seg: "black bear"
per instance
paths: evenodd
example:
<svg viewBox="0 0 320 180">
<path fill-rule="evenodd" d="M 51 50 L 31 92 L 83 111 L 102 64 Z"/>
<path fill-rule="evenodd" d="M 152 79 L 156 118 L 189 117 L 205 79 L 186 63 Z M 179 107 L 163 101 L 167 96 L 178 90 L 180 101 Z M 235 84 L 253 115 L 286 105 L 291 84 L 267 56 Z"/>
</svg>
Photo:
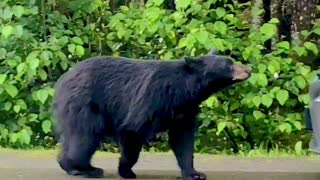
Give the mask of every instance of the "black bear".
<svg viewBox="0 0 320 180">
<path fill-rule="evenodd" d="M 85 177 L 103 177 L 103 170 L 92 166 L 90 162 L 93 155 L 105 137 L 112 137 L 119 143 L 121 152 L 118 168 L 119 175 L 123 178 L 137 178 L 132 168 L 137 161 L 141 150 L 145 142 L 159 132 L 169 131 L 169 143 L 179 165 L 183 179 L 206 179 L 206 175 L 194 169 L 193 164 L 195 120 L 199 110 L 199 104 L 206 99 L 213 93 L 238 82 L 243 81 L 250 77 L 251 69 L 243 65 L 236 65 L 229 58 L 216 55 L 215 50 L 208 54 L 195 58 L 186 58 L 168 61 L 152 60 L 147 61 L 120 57 L 98 57 L 90 58 L 79 63 L 71 70 L 64 74 L 57 82 L 55 96 L 53 102 L 53 109 L 57 122 L 62 150 L 58 157 L 59 166 L 70 175 L 81 175 Z"/>
</svg>

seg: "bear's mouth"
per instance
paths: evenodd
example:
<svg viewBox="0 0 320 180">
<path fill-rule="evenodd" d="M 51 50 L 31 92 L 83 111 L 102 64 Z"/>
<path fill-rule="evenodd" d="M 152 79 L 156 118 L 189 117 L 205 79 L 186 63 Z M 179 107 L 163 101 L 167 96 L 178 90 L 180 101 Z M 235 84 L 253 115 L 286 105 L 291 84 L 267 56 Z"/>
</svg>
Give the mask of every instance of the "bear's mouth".
<svg viewBox="0 0 320 180">
<path fill-rule="evenodd" d="M 237 65 L 233 65 L 232 69 L 233 73 L 232 72 L 233 80 L 234 81 L 243 81 L 247 79 L 251 76 L 251 73 L 252 69 L 244 65 L 240 64 L 235 64 Z"/>
</svg>

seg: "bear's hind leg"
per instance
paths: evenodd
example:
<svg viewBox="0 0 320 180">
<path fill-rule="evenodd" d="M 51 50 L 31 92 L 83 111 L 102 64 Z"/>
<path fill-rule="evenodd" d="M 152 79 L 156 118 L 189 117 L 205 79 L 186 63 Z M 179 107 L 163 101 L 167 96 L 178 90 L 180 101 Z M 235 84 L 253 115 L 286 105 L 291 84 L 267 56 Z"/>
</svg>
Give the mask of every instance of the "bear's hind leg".
<svg viewBox="0 0 320 180">
<path fill-rule="evenodd" d="M 61 132 L 62 150 L 58 158 L 58 162 L 61 168 L 65 170 L 69 175 L 79 175 L 89 177 L 103 177 L 103 170 L 99 168 L 93 167 L 90 162 L 93 155 L 100 144 L 104 138 L 105 132 L 104 133 L 105 127 L 104 129 L 105 124 L 104 120 L 100 114 L 92 112 L 90 108 L 87 108 L 83 105 L 80 110 L 76 108 L 72 108 L 73 111 L 68 113 L 64 118 L 61 124 L 62 134 Z"/>
<path fill-rule="evenodd" d="M 118 172 L 121 177 L 127 179 L 134 179 L 136 178 L 136 174 L 132 171 L 132 167 L 135 165 L 138 160 L 141 149 L 142 149 L 143 141 L 139 136 L 134 133 L 128 132 L 124 132 L 126 133 L 121 133 L 120 142 L 121 156 L 119 160 Z"/>
<path fill-rule="evenodd" d="M 58 160 L 61 167 L 70 175 L 76 176 L 79 175 L 83 176 L 96 178 L 101 177 L 103 177 L 103 170 L 100 168 L 93 167 L 90 162 L 91 159 L 96 150 L 99 146 L 100 144 L 99 137 L 91 135 L 91 136 L 86 135 L 82 134 L 83 135 L 78 135 L 74 134 L 69 140 L 68 143 L 68 147 L 66 152 L 62 152 Z"/>
</svg>

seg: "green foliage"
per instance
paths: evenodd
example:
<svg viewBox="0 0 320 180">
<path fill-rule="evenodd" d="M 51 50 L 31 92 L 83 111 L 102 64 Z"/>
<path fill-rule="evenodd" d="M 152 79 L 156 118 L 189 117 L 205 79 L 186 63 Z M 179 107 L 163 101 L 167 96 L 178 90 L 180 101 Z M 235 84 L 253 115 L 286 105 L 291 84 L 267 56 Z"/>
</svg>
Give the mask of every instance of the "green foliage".
<svg viewBox="0 0 320 180">
<path fill-rule="evenodd" d="M 50 105 L 54 91 L 54 84 L 61 74 L 71 68 L 73 64 L 87 57 L 103 54 L 139 58 L 158 58 L 166 60 L 188 56 L 197 56 L 217 47 L 220 53 L 253 67 L 252 77 L 247 81 L 227 89 L 211 97 L 201 105 L 200 126 L 196 142 L 196 151 L 213 153 L 238 148 L 244 151 L 262 147 L 269 148 L 276 147 L 293 149 L 298 153 L 302 152 L 303 145 L 309 138 L 303 134 L 304 106 L 309 103 L 308 84 L 314 79 L 314 72 L 307 66 L 295 61 L 296 57 L 319 55 L 319 49 L 312 40 L 301 43 L 278 42 L 272 51 L 267 54 L 264 43 L 276 36 L 278 20 L 274 19 L 260 27 L 259 31 L 252 31 L 239 19 L 244 7 L 237 4 L 224 4 L 214 0 L 202 2 L 187 0 L 178 0 L 175 11 L 170 11 L 163 8 L 164 0 L 149 0 L 145 6 L 123 6 L 113 15 L 106 1 L 97 0 L 93 1 L 86 0 L 58 1 L 42 2 L 20 0 L 18 4 L 13 0 L 0 1 L 0 60 L 2 67 L 0 71 L 0 145 L 21 148 L 37 146 L 52 147 L 57 143 L 53 138 L 53 120 L 51 114 Z M 318 24 L 309 32 L 304 33 L 306 37 L 320 34 Z M 168 150 L 167 143 L 156 143 L 156 150 Z M 167 135 L 161 135 L 160 140 L 167 140 Z M 105 145 L 106 149 L 114 151 L 113 147 Z"/>
<path fill-rule="evenodd" d="M 0 73 L 0 109 L 1 113 L 0 124 L 0 145 L 12 147 L 23 148 L 38 146 L 50 147 L 56 143 L 53 137 L 53 121 L 50 109 L 50 105 L 54 91 L 53 87 L 55 82 L 60 75 L 71 67 L 71 65 L 87 55 L 90 50 L 100 55 L 101 42 L 96 39 L 101 35 L 98 33 L 90 33 L 101 27 L 95 21 L 106 21 L 102 14 L 108 11 L 108 5 L 99 1 L 93 1 L 94 5 L 87 1 L 84 6 L 76 7 L 73 3 L 68 4 L 70 9 L 74 9 L 73 17 L 65 14 L 56 9 L 55 3 L 44 5 L 35 1 L 19 1 L 7 0 L 0 3 L 0 58 L 2 67 Z M 93 13 L 97 18 L 85 18 L 87 13 Z M 85 6 L 87 2 L 91 6 Z M 86 21 L 92 21 L 85 25 Z M 107 12 L 104 16 L 107 17 Z"/>
</svg>

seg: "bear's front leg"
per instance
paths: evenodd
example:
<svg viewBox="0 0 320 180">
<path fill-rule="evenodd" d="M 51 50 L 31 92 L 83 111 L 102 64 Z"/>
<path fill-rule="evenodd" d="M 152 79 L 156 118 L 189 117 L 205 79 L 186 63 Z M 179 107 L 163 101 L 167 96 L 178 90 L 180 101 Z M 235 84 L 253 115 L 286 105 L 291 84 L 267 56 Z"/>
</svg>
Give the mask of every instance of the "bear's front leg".
<svg viewBox="0 0 320 180">
<path fill-rule="evenodd" d="M 136 179 L 136 175 L 132 170 L 132 168 L 138 160 L 140 152 L 142 148 L 143 142 L 141 138 L 136 134 L 132 132 L 122 132 L 121 135 L 120 140 L 120 144 L 121 156 L 119 160 L 118 172 L 121 177 L 127 179 Z"/>
<path fill-rule="evenodd" d="M 169 130 L 169 143 L 176 157 L 178 164 L 181 169 L 181 173 L 183 180 L 205 180 L 207 179 L 205 174 L 197 171 L 194 168 L 193 164 L 194 142 L 194 126 L 190 124 L 188 125 L 180 125 L 179 127 L 175 126 Z"/>
</svg>

